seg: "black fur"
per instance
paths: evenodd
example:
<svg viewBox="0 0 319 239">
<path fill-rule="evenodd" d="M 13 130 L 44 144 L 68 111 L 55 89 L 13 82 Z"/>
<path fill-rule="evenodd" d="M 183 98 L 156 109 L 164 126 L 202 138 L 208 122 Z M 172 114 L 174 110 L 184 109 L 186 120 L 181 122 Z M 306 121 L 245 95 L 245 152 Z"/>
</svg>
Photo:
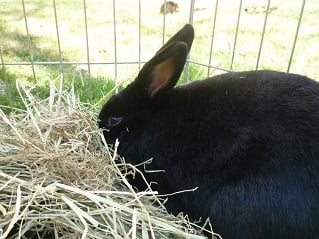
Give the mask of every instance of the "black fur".
<svg viewBox="0 0 319 239">
<path fill-rule="evenodd" d="M 173 214 L 182 211 L 188 213 L 191 218 L 210 217 L 213 223 L 213 229 L 225 239 L 233 238 L 244 239 L 281 238 L 279 239 L 319 238 L 319 83 L 303 76 L 271 71 L 254 71 L 229 73 L 173 88 L 180 74 L 193 38 L 193 28 L 188 24 L 146 64 L 135 81 L 105 104 L 99 115 L 99 126 L 108 129 L 104 133 L 108 143 L 113 144 L 116 138 L 120 139 L 119 152 L 128 162 L 135 164 L 153 158 L 153 162 L 146 169 L 166 170 L 165 172 L 145 173 L 147 179 L 158 183 L 153 188 L 163 194 L 199 187 L 193 192 L 178 194 L 170 197 L 166 206 Z M 139 180 L 133 184 L 142 191 L 145 187 Z M 165 76 L 162 80 L 161 71 Z"/>
</svg>

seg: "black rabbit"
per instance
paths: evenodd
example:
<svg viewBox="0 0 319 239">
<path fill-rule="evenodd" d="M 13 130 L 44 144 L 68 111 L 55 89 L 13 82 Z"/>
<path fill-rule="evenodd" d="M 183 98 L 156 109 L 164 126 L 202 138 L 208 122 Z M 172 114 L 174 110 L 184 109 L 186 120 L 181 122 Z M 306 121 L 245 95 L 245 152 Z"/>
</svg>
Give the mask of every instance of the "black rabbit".
<svg viewBox="0 0 319 239">
<path fill-rule="evenodd" d="M 319 83 L 303 76 L 272 71 L 252 71 L 228 73 L 174 88 L 183 68 L 194 37 L 193 27 L 187 24 L 163 46 L 150 61 L 146 63 L 135 80 L 106 103 L 99 114 L 99 127 L 105 128 L 104 135 L 108 143 L 112 145 L 118 137 L 119 143 L 119 154 L 132 164 L 137 164 L 153 158 L 153 162 L 145 167 L 149 170 L 160 170 L 152 173 L 145 172 L 145 178 L 158 184 L 151 184 L 162 194 L 167 194 L 182 190 L 193 189 L 197 190 L 170 196 L 166 205 L 169 211 L 176 213 L 182 211 L 188 214 L 191 218 L 210 217 L 214 230 L 225 239 L 301 239 L 319 238 Z M 138 179 L 132 182 L 140 190 L 145 189 L 145 185 Z"/>
</svg>

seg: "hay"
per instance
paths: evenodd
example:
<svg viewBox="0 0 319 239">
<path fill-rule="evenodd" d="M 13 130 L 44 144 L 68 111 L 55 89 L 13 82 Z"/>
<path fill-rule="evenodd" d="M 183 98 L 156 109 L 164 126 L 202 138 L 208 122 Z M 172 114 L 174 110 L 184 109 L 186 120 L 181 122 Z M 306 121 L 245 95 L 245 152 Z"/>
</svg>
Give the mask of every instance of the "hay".
<svg viewBox="0 0 319 239">
<path fill-rule="evenodd" d="M 179 218 L 174 217 L 166 212 L 155 192 L 150 191 L 135 193 L 122 174 L 132 169 L 105 146 L 101 132 L 96 125 L 96 118 L 93 110 L 83 104 L 75 97 L 74 90 L 64 91 L 58 90 L 51 83 L 50 96 L 44 100 L 37 99 L 32 93 L 32 88 L 23 87 L 17 81 L 17 88 L 27 110 L 16 109 L 9 116 L 0 111 L 0 238 L 153 238 L 204 238 L 195 234 L 196 226 L 183 217 Z"/>
</svg>

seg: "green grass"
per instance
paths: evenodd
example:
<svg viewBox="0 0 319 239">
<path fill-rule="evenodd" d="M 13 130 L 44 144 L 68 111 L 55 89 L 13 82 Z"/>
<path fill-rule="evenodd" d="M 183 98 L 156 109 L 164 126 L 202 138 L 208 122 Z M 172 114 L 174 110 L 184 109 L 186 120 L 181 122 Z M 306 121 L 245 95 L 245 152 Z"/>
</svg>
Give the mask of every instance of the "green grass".
<svg viewBox="0 0 319 239">
<path fill-rule="evenodd" d="M 38 61 L 59 61 L 53 3 L 45 0 L 25 0 L 26 12 L 31 39 L 27 38 L 21 0 L 0 0 L 0 36 L 4 62 L 30 62 L 30 45 L 33 50 L 33 60 Z M 264 20 L 264 14 L 249 14 L 244 11 L 246 7 L 251 5 L 251 1 L 243 1 L 243 5 L 233 65 L 231 61 L 239 6 L 239 1 L 225 0 L 219 2 L 216 23 L 215 35 L 212 53 L 212 65 L 221 68 L 237 70 L 252 70 L 256 68 L 257 57 Z M 279 7 L 269 15 L 259 66 L 259 69 L 269 69 L 286 71 L 292 47 L 302 0 L 281 0 L 272 2 Z M 119 81 L 133 79 L 138 71 L 138 64 L 119 64 L 116 72 L 113 64 L 91 65 L 91 77 L 88 81 L 88 69 L 86 65 L 63 65 L 63 71 L 66 89 L 73 83 L 82 101 L 95 103 L 114 86 L 113 80 Z M 83 2 L 75 0 L 58 0 L 56 4 L 62 55 L 62 60 L 78 62 L 87 60 Z M 97 0 L 86 1 L 87 9 L 90 56 L 90 62 L 114 62 L 113 10 L 112 1 Z M 296 73 L 303 74 L 315 79 L 319 79 L 319 36 L 317 20 L 319 13 L 319 2 L 315 0 L 307 0 L 295 52 L 290 71 Z M 116 1 L 117 60 L 121 62 L 137 62 L 139 53 L 138 14 L 138 1 L 126 0 Z M 143 1 L 141 7 L 141 61 L 148 61 L 162 44 L 162 32 L 163 16 L 158 13 L 162 0 Z M 195 1 L 206 9 L 194 13 L 195 38 L 191 54 L 192 61 L 208 64 L 210 51 L 215 2 Z M 60 78 L 60 70 L 58 65 L 35 65 L 36 80 L 30 66 L 18 66 L 6 66 L 9 87 L 13 100 L 16 96 L 14 80 L 18 79 L 29 85 L 37 83 L 40 95 L 47 96 L 49 81 Z M 180 13 L 166 15 L 165 41 L 189 20 L 189 12 L 190 6 L 188 1 L 179 1 Z M 207 68 L 191 64 L 189 75 L 191 80 L 207 77 Z M 0 95 L 1 104 L 8 104 L 8 96 Z M 219 74 L 220 70 L 211 70 L 210 75 Z M 267 1 L 259 1 L 258 4 L 266 4 Z M 14 99 L 12 104 L 20 105 Z"/>
<path fill-rule="evenodd" d="M 101 102 L 101 99 L 105 98 L 106 92 L 108 92 L 115 88 L 115 81 L 101 77 L 93 78 L 95 77 L 89 78 L 85 75 L 78 73 L 78 75 L 74 75 L 72 79 L 63 79 L 69 84 L 65 84 L 65 88 L 68 90 L 74 90 L 77 97 L 83 102 L 89 102 L 93 105 L 100 107 L 103 102 Z M 25 109 L 25 105 L 22 101 L 16 86 L 16 80 L 20 78 L 15 74 L 6 72 L 6 81 L 1 82 L 0 88 L 4 88 L 0 92 L 0 107 L 4 112 L 8 114 L 13 109 Z M 50 83 L 54 83 L 58 89 L 62 79 L 63 78 L 59 77 L 54 80 L 49 79 L 37 85 L 33 89 L 31 86 L 31 93 L 40 99 L 45 99 L 49 97 L 50 93 Z M 22 83 L 25 85 L 33 86 L 33 84 L 22 80 Z M 2 70 L 0 68 L 0 75 L 4 75 Z M 69 73 L 68 77 L 72 76 Z"/>
</svg>

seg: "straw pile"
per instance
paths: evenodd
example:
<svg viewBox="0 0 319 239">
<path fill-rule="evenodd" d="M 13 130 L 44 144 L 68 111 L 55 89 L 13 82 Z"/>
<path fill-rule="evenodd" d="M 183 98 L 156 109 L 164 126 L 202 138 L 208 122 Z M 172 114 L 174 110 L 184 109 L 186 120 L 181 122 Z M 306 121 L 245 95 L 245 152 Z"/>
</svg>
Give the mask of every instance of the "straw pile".
<svg viewBox="0 0 319 239">
<path fill-rule="evenodd" d="M 204 238 L 196 234 L 196 226 L 182 217 L 178 218 L 168 214 L 158 198 L 153 191 L 134 193 L 132 188 L 123 176 L 131 170 L 132 166 L 126 164 L 111 151 L 107 147 L 100 131 L 96 125 L 96 119 L 92 110 L 77 100 L 73 90 L 65 91 L 57 90 L 52 83 L 50 97 L 44 100 L 39 100 L 31 94 L 31 89 L 27 89 L 16 83 L 27 110 L 16 110 L 9 115 L 5 115 L 0 108 L 0 238 L 153 238 Z"/>
</svg>

